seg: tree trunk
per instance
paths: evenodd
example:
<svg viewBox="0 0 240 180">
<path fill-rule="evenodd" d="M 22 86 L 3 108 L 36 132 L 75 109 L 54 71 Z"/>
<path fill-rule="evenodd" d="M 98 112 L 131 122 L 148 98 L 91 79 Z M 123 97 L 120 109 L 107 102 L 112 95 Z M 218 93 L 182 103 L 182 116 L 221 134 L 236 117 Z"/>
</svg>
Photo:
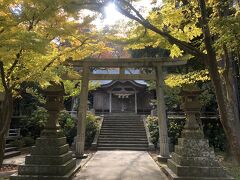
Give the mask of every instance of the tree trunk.
<svg viewBox="0 0 240 180">
<path fill-rule="evenodd" d="M 226 135 L 229 144 L 233 153 L 237 160 L 239 164 L 240 162 L 240 127 L 239 112 L 236 107 L 236 99 L 234 99 L 234 90 L 227 85 L 231 84 L 230 79 L 223 79 L 218 71 L 218 67 L 216 53 L 212 45 L 212 39 L 209 28 L 207 20 L 207 16 L 205 0 L 198 0 L 201 13 L 202 17 L 202 29 L 204 37 L 204 41 L 207 53 L 205 61 L 208 68 L 211 80 L 213 84 L 218 105 L 218 108 L 220 116 L 220 120 Z"/>
<path fill-rule="evenodd" d="M 0 167 L 2 166 L 4 154 L 5 146 L 5 138 L 4 138 L 6 133 L 8 132 L 10 125 L 12 117 L 13 107 L 13 97 L 11 92 L 6 92 L 5 95 L 4 100 L 2 104 L 2 109 L 0 111 L 0 149 Z"/>
<path fill-rule="evenodd" d="M 212 66 L 212 62 L 216 60 L 216 56 L 209 56 L 208 60 L 210 77 L 214 86 L 216 97 L 218 103 L 218 107 L 220 116 L 220 120 L 226 135 L 229 144 L 234 155 L 240 164 L 240 127 L 239 112 L 235 110 L 238 109 L 235 107 L 236 103 L 234 103 L 237 99 L 233 99 L 231 94 L 233 94 L 232 90 L 228 88 L 226 84 L 223 79 L 221 79 L 217 66 Z"/>
<path fill-rule="evenodd" d="M 0 168 L 2 165 L 4 157 L 5 145 L 5 140 L 4 135 L 0 135 Z"/>
<path fill-rule="evenodd" d="M 226 142 L 226 149 L 224 155 L 224 161 L 229 162 L 234 165 L 237 166 L 240 164 L 238 162 L 234 155 L 234 153 L 233 153 L 231 148 L 228 142 Z"/>
</svg>

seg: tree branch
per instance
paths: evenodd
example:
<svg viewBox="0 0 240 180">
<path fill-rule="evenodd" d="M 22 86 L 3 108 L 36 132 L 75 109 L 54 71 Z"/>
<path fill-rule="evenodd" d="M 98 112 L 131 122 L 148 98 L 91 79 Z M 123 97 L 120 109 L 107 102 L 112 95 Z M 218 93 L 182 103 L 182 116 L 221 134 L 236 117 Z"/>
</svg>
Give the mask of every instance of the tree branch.
<svg viewBox="0 0 240 180">
<path fill-rule="evenodd" d="M 135 6 L 131 6 L 133 5 L 128 2 L 124 0 L 121 0 L 121 3 L 123 3 L 127 5 L 132 11 L 133 9 L 133 11 L 137 16 L 138 17 L 143 21 L 147 21 L 146 20 L 139 12 L 136 8 L 133 7 Z"/>
<path fill-rule="evenodd" d="M 64 54 L 65 53 L 60 53 L 60 54 L 52 59 L 43 69 L 43 71 L 46 71 L 48 67 L 50 67 L 58 58 Z M 72 52 L 83 46 L 86 42 L 86 41 L 90 39 L 88 38 L 87 38 L 83 40 L 80 45 L 75 47 L 76 48 L 71 49 L 70 52 Z"/>
<path fill-rule="evenodd" d="M 4 65 L 2 60 L 0 60 L 0 71 L 2 83 L 5 90 L 6 91 L 9 89 L 5 78 L 6 78 L 4 70 Z"/>
<path fill-rule="evenodd" d="M 19 53 L 16 54 L 16 58 L 11 66 L 7 71 L 7 72 L 6 76 L 9 77 L 10 77 L 12 72 L 13 72 L 16 67 L 16 65 L 17 65 L 19 61 L 23 50 L 21 48 L 19 52 Z"/>
<path fill-rule="evenodd" d="M 137 16 L 134 15 L 129 12 L 129 11 L 122 7 L 121 2 L 123 1 L 118 0 L 117 6 L 116 7 L 119 12 L 129 18 L 136 21 L 142 25 L 146 28 L 151 30 L 156 33 L 162 36 L 169 41 L 170 44 L 176 44 L 181 49 L 188 53 L 200 58 L 205 58 L 206 55 L 193 46 L 188 43 L 175 38 L 176 37 L 171 36 L 170 34 L 159 29 L 155 26 L 153 25 L 147 20 L 131 5 L 128 7 L 133 10 Z M 130 4 L 126 2 L 125 2 L 124 1 L 125 5 Z"/>
</svg>

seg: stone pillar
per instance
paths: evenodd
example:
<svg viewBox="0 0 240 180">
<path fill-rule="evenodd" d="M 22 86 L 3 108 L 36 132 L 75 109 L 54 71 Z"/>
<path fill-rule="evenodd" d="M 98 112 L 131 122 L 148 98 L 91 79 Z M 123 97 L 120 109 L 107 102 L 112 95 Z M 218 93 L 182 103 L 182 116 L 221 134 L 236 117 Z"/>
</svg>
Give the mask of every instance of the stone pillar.
<svg viewBox="0 0 240 180">
<path fill-rule="evenodd" d="M 183 101 L 182 108 L 185 112 L 186 116 L 186 122 L 183 130 L 181 134 L 181 138 L 178 139 L 178 145 L 175 146 L 175 150 L 172 154 L 172 159 L 168 159 L 168 167 L 164 167 L 164 171 L 170 179 L 184 179 L 213 180 L 217 180 L 222 179 L 229 180 L 234 178 L 229 177 L 224 170 L 219 164 L 215 156 L 214 149 L 209 146 L 208 140 L 204 138 L 203 130 L 199 125 L 199 117 L 201 106 L 198 97 L 201 91 L 197 90 L 193 90 L 191 91 L 187 90 L 183 90 L 181 94 Z"/>
<path fill-rule="evenodd" d="M 137 115 L 137 93 L 135 89 L 135 112 Z"/>
<path fill-rule="evenodd" d="M 166 110 L 164 98 L 164 93 L 163 89 L 164 83 L 162 66 L 160 65 L 159 64 L 156 68 L 156 85 L 157 103 L 157 111 L 158 121 L 159 131 L 160 153 L 158 159 L 159 161 L 166 162 L 169 157 L 169 143 L 167 123 Z"/>
<path fill-rule="evenodd" d="M 125 74 L 125 68 L 121 67 L 120 68 L 119 74 L 120 73 L 121 74 Z"/>
<path fill-rule="evenodd" d="M 58 121 L 58 116 L 59 112 L 63 107 L 63 100 L 64 90 L 62 85 L 53 84 L 44 91 L 44 95 L 46 96 L 46 108 L 48 111 L 49 116 L 45 127 L 41 134 L 40 138 L 37 139 L 35 146 L 33 146 L 31 150 L 31 154 L 26 156 L 24 165 L 19 165 L 18 172 L 10 177 L 11 180 L 22 180 L 47 179 L 52 180 L 56 179 L 61 180 L 67 180 L 71 178 L 76 169 L 76 159 L 72 158 L 72 152 L 68 150 L 70 149 L 63 134 L 60 128 Z"/>
<path fill-rule="evenodd" d="M 111 114 L 112 110 L 112 92 L 110 90 L 109 95 L 109 111 Z"/>
<path fill-rule="evenodd" d="M 79 158 L 84 158 L 88 156 L 84 154 L 85 140 L 86 119 L 87 108 L 88 104 L 88 93 L 89 75 L 89 67 L 85 65 L 83 67 L 83 73 L 82 75 L 83 77 L 81 85 L 80 102 L 80 104 L 78 108 L 78 115 L 77 113 L 78 121 L 77 127 L 76 146 L 76 157 Z"/>
</svg>

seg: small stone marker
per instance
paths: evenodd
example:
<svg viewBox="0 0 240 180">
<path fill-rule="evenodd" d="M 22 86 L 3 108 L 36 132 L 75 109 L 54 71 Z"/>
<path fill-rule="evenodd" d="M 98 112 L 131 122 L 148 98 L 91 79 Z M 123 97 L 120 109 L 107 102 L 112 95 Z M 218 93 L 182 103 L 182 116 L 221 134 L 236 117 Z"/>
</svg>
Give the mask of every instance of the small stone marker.
<svg viewBox="0 0 240 180">
<path fill-rule="evenodd" d="M 67 180 L 71 178 L 75 169 L 76 165 L 76 160 L 72 156 L 72 152 L 69 151 L 69 147 L 66 143 L 66 138 L 61 131 L 58 121 L 58 116 L 59 112 L 63 107 L 63 100 L 64 90 L 62 86 L 60 85 L 53 84 L 43 91 L 46 98 L 46 109 L 48 110 L 49 116 L 47 123 L 44 130 L 42 132 L 40 137 L 36 141 L 36 145 L 32 147 L 31 154 L 26 156 L 24 165 L 20 165 L 18 169 L 18 174 L 15 174 L 10 177 L 10 180 Z"/>
<path fill-rule="evenodd" d="M 181 94 L 183 102 L 182 108 L 185 112 L 186 116 L 186 123 L 183 130 L 181 134 L 181 138 L 178 139 L 178 145 L 175 146 L 175 150 L 172 154 L 172 159 L 168 159 L 168 167 L 164 168 L 164 172 L 168 175 L 169 179 L 176 180 L 229 180 L 234 178 L 228 176 L 221 166 L 220 166 L 215 157 L 214 149 L 209 147 L 209 143 L 207 139 L 204 139 L 203 129 L 199 125 L 199 118 L 201 106 L 197 96 L 202 92 L 198 90 L 182 90 Z"/>
</svg>

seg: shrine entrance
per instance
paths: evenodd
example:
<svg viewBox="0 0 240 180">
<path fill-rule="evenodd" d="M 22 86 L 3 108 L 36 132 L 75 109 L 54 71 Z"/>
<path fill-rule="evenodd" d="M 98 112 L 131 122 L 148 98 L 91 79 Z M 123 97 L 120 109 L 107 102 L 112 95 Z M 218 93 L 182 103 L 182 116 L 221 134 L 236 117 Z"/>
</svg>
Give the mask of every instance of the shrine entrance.
<svg viewBox="0 0 240 180">
<path fill-rule="evenodd" d="M 160 153 L 159 158 L 165 159 L 169 159 L 169 147 L 168 140 L 167 123 L 166 110 L 165 106 L 163 89 L 164 83 L 164 78 L 163 67 L 182 65 L 186 64 L 187 61 L 175 60 L 168 58 L 136 58 L 138 59 L 130 58 L 122 58 L 118 59 L 86 59 L 77 61 L 77 60 L 68 61 L 69 65 L 79 70 L 79 77 L 75 77 L 74 79 L 82 79 L 80 97 L 80 101 L 77 118 L 78 117 L 77 131 L 76 144 L 76 156 L 82 157 L 84 155 L 85 135 L 86 117 L 88 97 L 88 85 L 90 80 L 151 80 L 156 82 L 157 110 L 159 130 L 160 140 Z M 131 111 L 136 112 L 137 106 L 136 108 L 137 92 L 132 89 L 125 89 L 114 89 L 109 93 L 110 99 L 109 107 L 111 111 L 117 111 L 124 112 Z M 92 70 L 99 68 L 104 68 L 109 69 L 114 68 L 118 68 L 119 72 L 118 74 L 94 74 Z M 125 70 L 130 68 L 137 69 L 139 73 L 127 74 L 126 75 Z M 112 106 L 112 102 L 118 98 L 121 103 L 118 108 Z"/>
<path fill-rule="evenodd" d="M 137 95 L 135 90 L 131 88 L 115 88 L 110 92 L 110 96 L 112 96 L 110 99 L 110 108 L 109 112 L 112 113 L 137 113 L 137 105 L 136 103 L 137 99 Z"/>
</svg>

